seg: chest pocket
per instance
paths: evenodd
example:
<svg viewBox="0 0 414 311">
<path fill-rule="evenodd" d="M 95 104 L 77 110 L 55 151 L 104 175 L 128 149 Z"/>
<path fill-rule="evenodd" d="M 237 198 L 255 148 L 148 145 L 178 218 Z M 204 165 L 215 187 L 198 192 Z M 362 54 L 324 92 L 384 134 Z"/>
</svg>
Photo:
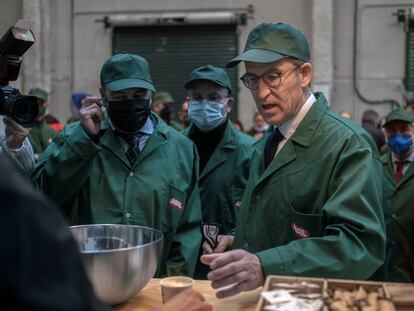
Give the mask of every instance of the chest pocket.
<svg viewBox="0 0 414 311">
<path fill-rule="evenodd" d="M 237 217 L 241 203 L 242 197 L 245 189 L 241 188 L 232 186 L 225 188 L 226 193 L 222 196 L 222 200 L 220 203 L 220 210 L 217 211 L 215 217 L 218 219 L 213 219 L 212 222 L 217 222 L 222 224 L 222 229 L 221 234 L 227 234 L 235 229 Z"/>
<path fill-rule="evenodd" d="M 299 239 L 310 237 L 321 237 L 324 232 L 324 226 L 323 215 L 319 214 L 306 214 L 299 212 L 289 203 L 289 214 L 287 226 L 286 230 L 291 233 L 286 237 L 290 240 L 294 240 Z"/>
</svg>

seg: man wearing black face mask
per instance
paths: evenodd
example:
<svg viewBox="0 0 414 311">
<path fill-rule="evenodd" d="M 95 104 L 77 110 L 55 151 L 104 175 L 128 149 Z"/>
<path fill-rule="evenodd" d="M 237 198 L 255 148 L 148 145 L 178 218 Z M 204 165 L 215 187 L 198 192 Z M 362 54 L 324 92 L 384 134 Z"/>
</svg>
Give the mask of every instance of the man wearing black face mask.
<svg viewBox="0 0 414 311">
<path fill-rule="evenodd" d="M 153 99 L 152 106 L 152 110 L 160 116 L 162 120 L 175 129 L 179 131 L 183 130 L 182 129 L 179 123 L 172 118 L 173 117 L 174 105 L 174 100 L 172 96 L 167 92 L 157 92 L 154 97 Z"/>
<path fill-rule="evenodd" d="M 158 275 L 193 274 L 201 238 L 198 228 L 201 217 L 198 185 L 198 157 L 192 142 L 172 129 L 155 114 L 150 112 L 152 94 L 155 90 L 151 79 L 148 62 L 143 58 L 133 54 L 121 53 L 113 56 L 106 61 L 101 70 L 101 86 L 100 91 L 102 98 L 86 98 L 80 111 L 80 123 L 74 123 L 67 126 L 52 143 L 41 157 L 33 175 L 34 184 L 59 205 L 72 224 L 117 223 L 146 226 L 162 230 L 164 234 L 164 248 Z"/>
</svg>

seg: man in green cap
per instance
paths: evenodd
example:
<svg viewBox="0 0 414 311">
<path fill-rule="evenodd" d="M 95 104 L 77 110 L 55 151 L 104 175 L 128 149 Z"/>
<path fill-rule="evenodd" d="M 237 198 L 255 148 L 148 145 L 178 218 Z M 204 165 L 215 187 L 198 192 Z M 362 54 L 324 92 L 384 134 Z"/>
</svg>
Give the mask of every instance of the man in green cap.
<svg viewBox="0 0 414 311">
<path fill-rule="evenodd" d="M 255 141 L 252 137 L 234 129 L 229 118 L 233 103 L 231 83 L 225 70 L 209 65 L 192 70 L 185 87 L 188 91 L 188 97 L 189 107 L 188 114 L 193 124 L 183 133 L 195 143 L 200 159 L 200 175 L 199 184 L 204 227 L 206 231 L 212 224 L 219 225 L 221 234 L 226 235 L 233 231 L 235 227 L 238 210 L 248 177 L 250 159 L 253 151 L 252 146 Z M 207 278 L 208 267 L 199 262 L 196 273 L 196 278 Z"/>
<path fill-rule="evenodd" d="M 414 135 L 414 115 L 400 108 L 391 112 L 385 117 L 383 127 L 385 132 L 387 144 L 390 151 L 382 156 L 385 174 L 393 190 L 389 195 L 391 201 L 392 211 L 392 236 L 394 243 L 395 258 L 393 262 L 394 266 L 391 272 L 391 277 L 392 281 L 401 282 L 414 282 L 414 274 L 410 275 L 409 267 L 410 263 L 414 258 L 409 258 L 410 248 L 413 242 L 412 235 L 414 215 L 413 203 L 414 201 L 414 194 L 413 190 L 414 184 L 414 147 L 413 143 Z"/>
<path fill-rule="evenodd" d="M 102 98 L 92 97 L 85 98 L 80 113 L 80 122 L 68 125 L 64 129 L 48 147 L 37 163 L 33 177 L 35 185 L 57 203 L 67 216 L 72 224 L 108 223 L 138 225 L 151 227 L 161 230 L 164 235 L 164 248 L 158 275 L 193 275 L 201 240 L 199 225 L 201 218 L 198 183 L 198 157 L 193 143 L 181 134 L 172 129 L 155 114 L 150 111 L 152 95 L 155 90 L 151 79 L 149 65 L 145 59 L 134 54 L 122 53 L 110 57 L 103 65 L 100 76 L 101 82 L 100 91 Z"/>
<path fill-rule="evenodd" d="M 37 97 L 39 109 L 39 113 L 37 119 L 34 121 L 33 126 L 28 136 L 34 152 L 35 158 L 38 159 L 40 155 L 46 148 L 52 140 L 56 135 L 56 131 L 48 126 L 44 119 L 45 113 L 48 106 L 48 94 L 45 90 L 38 88 L 34 88 L 29 91 L 28 95 Z"/>
<path fill-rule="evenodd" d="M 172 96 L 167 92 L 157 92 L 154 96 L 152 104 L 152 110 L 160 116 L 162 120 L 175 129 L 179 131 L 182 130 L 182 129 L 179 123 L 172 119 L 173 110 L 174 106 L 174 100 Z"/>
<path fill-rule="evenodd" d="M 310 87 L 313 71 L 310 59 L 308 42 L 302 33 L 288 24 L 263 23 L 254 28 L 249 34 L 244 52 L 226 65 L 230 67 L 244 61 L 246 72 L 241 78 L 245 86 L 250 89 L 258 110 L 266 122 L 272 125 L 263 138 L 254 145 L 255 151 L 251 161 L 249 178 L 241 205 L 236 226 L 235 237 L 223 237 L 214 254 L 205 255 L 200 258 L 213 269 L 208 276 L 214 288 L 228 287 L 217 292 L 218 297 L 225 297 L 263 285 L 266 276 L 273 274 L 353 279 L 369 279 L 383 263 L 385 255 L 384 217 L 382 210 L 382 167 L 376 148 L 368 133 L 361 128 L 330 110 L 323 93 L 312 93 Z M 219 253 L 223 248 L 232 249 L 224 253 Z M 206 252 L 214 251 L 205 247 Z"/>
</svg>

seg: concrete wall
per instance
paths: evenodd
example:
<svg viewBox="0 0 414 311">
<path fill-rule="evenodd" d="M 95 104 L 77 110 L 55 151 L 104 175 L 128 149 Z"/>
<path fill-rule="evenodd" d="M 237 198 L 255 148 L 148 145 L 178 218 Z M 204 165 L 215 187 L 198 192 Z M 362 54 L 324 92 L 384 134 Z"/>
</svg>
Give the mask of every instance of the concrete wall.
<svg viewBox="0 0 414 311">
<path fill-rule="evenodd" d="M 414 0 L 359 0 L 359 12 L 360 18 L 357 24 L 359 37 L 356 56 L 358 66 L 357 70 L 359 91 L 367 98 L 373 100 L 378 100 L 391 98 L 403 103 L 402 79 L 404 75 L 405 57 L 405 35 L 402 25 L 397 22 L 396 16 L 391 15 L 399 8 L 407 8 L 414 5 Z M 340 111 L 346 110 L 352 113 L 355 121 L 359 122 L 362 112 L 367 109 L 377 110 L 382 116 L 391 110 L 389 104 L 374 105 L 366 104 L 357 97 L 353 89 L 352 81 L 353 67 L 353 55 L 354 1 L 334 1 L 334 34 L 333 39 L 334 57 L 332 101 L 331 102 L 333 109 Z"/>
</svg>

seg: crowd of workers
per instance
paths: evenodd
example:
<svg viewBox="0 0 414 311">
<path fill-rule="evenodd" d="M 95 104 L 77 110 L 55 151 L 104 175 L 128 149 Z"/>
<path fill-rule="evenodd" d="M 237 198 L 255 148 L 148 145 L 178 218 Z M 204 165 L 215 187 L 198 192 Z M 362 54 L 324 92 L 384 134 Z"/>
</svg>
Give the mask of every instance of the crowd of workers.
<svg viewBox="0 0 414 311">
<path fill-rule="evenodd" d="M 364 112 L 362 126 L 332 111 L 323 93 L 311 91 L 313 72 L 307 39 L 301 32 L 286 23 L 265 23 L 257 26 L 250 32 L 243 52 L 227 64 L 228 68 L 244 63 L 245 72 L 240 80 L 250 90 L 258 112 L 254 116 L 254 126 L 245 133 L 230 120 L 230 113 L 234 105 L 233 88 L 225 70 L 209 64 L 192 70 L 184 86 L 188 93 L 176 120 L 172 117 L 173 100 L 170 94 L 156 91 L 148 63 L 142 56 L 126 53 L 114 54 L 103 64 L 100 76 L 100 97 L 74 94 L 75 115 L 66 126 L 49 126 L 44 116 L 47 105 L 47 93 L 39 88 L 29 92 L 38 98 L 39 116 L 30 131 L 9 118 L 4 119 L 4 135 L 0 141 L 2 150 L 30 180 L 37 192 L 16 190 L 12 186 L 21 182 L 12 172 L 0 183 L 18 203 L 10 218 L 18 221 L 22 246 L 35 260 L 26 260 L 25 272 L 33 275 L 29 282 L 16 284 L 29 289 L 20 292 L 22 305 L 39 293 L 40 287 L 35 283 L 43 278 L 32 271 L 65 270 L 62 265 L 71 267 L 50 282 L 61 286 L 43 287 L 45 295 L 61 290 L 67 292 L 65 304 L 73 303 L 76 310 L 83 302 L 85 309 L 104 308 L 93 297 L 65 225 L 107 223 L 140 225 L 160 229 L 164 235 L 163 252 L 157 276 L 182 275 L 211 280 L 213 288 L 225 288 L 218 292 L 218 297 L 227 297 L 263 285 L 265 278 L 270 274 L 406 282 L 414 282 L 414 215 L 412 211 L 414 174 L 414 114 L 401 108 L 393 110 L 381 121 L 375 111 Z M 196 293 L 190 291 L 176 298 L 178 302 L 186 300 L 194 310 L 209 310 L 210 306 Z M 206 242 L 199 226 L 215 226 L 219 232 L 217 240 Z M 31 244 L 45 237 L 44 254 L 30 254 Z M 24 200 L 33 201 L 33 208 L 28 210 Z M 46 200 L 43 195 L 56 206 L 65 219 Z M 15 260 L 11 265 L 17 270 L 21 261 Z M 34 213 L 30 219 L 22 213 Z M 20 258 L 23 254 L 16 251 L 15 256 Z M 47 205 L 45 212 L 38 205 Z"/>
</svg>

